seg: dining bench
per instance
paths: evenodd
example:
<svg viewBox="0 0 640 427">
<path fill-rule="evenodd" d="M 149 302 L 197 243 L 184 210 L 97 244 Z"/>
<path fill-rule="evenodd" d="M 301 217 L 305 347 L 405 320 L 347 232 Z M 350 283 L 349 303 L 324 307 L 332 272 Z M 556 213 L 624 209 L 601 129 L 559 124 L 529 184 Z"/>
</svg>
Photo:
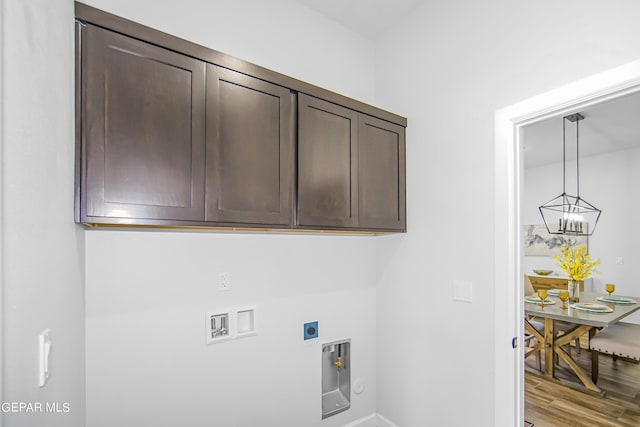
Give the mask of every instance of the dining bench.
<svg viewBox="0 0 640 427">
<path fill-rule="evenodd" d="M 590 345 L 592 360 L 592 381 L 597 384 L 598 375 L 599 357 L 599 353 L 603 353 L 612 355 L 614 362 L 619 357 L 625 358 L 640 362 L 640 325 L 620 322 L 603 329 L 590 339 Z"/>
</svg>

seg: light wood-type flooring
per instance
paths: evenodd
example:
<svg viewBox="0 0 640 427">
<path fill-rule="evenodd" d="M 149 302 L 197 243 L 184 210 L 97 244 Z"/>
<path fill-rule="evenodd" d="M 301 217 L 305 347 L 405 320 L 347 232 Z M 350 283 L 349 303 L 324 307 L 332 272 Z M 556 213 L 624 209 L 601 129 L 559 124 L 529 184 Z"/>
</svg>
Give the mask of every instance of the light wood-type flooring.
<svg viewBox="0 0 640 427">
<path fill-rule="evenodd" d="M 619 359 L 615 363 L 611 357 L 601 354 L 598 386 L 604 391 L 603 396 L 583 390 L 576 376 L 561 362 L 556 368 L 556 376 L 561 380 L 548 380 L 537 370 L 534 356 L 527 358 L 525 365 L 525 419 L 538 427 L 592 427 L 609 426 L 636 427 L 640 426 L 640 364 Z M 591 356 L 589 351 L 583 349 L 578 357 L 573 348 L 573 356 L 588 374 L 591 369 Z"/>
</svg>

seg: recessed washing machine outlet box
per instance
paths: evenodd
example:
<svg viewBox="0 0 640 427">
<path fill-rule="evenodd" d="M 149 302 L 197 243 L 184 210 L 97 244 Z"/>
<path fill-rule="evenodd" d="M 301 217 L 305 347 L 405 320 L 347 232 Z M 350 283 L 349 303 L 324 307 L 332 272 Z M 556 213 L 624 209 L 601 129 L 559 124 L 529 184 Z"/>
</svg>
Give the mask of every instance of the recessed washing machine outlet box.
<svg viewBox="0 0 640 427">
<path fill-rule="evenodd" d="M 309 322 L 304 324 L 304 340 L 315 339 L 313 338 L 318 338 L 318 321 L 312 321 L 314 322 Z"/>
<path fill-rule="evenodd" d="M 322 392 L 321 396 L 322 412 L 322 419 L 329 417 L 346 410 L 350 409 L 351 399 L 351 376 L 350 339 L 343 340 L 322 344 L 322 365 L 321 369 L 322 383 Z"/>
<path fill-rule="evenodd" d="M 206 343 L 209 344 L 216 342 L 224 341 L 232 338 L 231 333 L 232 329 L 233 329 L 230 323 L 230 310 L 222 311 L 210 311 L 206 313 Z"/>
</svg>

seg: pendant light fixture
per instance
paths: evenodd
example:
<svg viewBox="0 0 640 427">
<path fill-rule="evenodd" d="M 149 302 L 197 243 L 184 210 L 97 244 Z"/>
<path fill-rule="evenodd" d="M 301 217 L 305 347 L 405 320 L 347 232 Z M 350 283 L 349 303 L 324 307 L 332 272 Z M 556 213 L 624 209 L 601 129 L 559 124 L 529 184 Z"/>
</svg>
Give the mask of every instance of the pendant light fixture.
<svg viewBox="0 0 640 427">
<path fill-rule="evenodd" d="M 538 208 L 539 209 L 548 232 L 551 234 L 556 234 L 580 236 L 588 236 L 592 235 L 596 227 L 601 211 L 580 197 L 579 172 L 579 122 L 585 118 L 582 114 L 577 113 L 563 117 L 563 172 L 562 194 L 561 194 Z M 576 196 L 566 194 L 566 122 L 568 121 L 575 123 L 576 131 Z"/>
</svg>

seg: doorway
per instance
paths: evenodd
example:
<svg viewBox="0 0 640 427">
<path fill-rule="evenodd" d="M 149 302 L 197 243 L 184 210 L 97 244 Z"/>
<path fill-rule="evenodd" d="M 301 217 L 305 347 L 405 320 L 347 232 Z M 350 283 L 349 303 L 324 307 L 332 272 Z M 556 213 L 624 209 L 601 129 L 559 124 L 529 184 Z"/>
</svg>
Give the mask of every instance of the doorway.
<svg viewBox="0 0 640 427">
<path fill-rule="evenodd" d="M 605 102 L 640 91 L 640 60 L 594 75 L 497 111 L 495 117 L 495 299 L 495 394 L 495 426 L 522 426 L 524 421 L 524 371 L 523 348 L 516 342 L 522 342 L 524 309 L 523 304 L 522 286 L 513 286 L 522 281 L 522 227 L 520 210 L 523 180 L 524 154 L 522 147 L 522 128 L 554 117 L 560 118 L 568 114 Z"/>
</svg>

